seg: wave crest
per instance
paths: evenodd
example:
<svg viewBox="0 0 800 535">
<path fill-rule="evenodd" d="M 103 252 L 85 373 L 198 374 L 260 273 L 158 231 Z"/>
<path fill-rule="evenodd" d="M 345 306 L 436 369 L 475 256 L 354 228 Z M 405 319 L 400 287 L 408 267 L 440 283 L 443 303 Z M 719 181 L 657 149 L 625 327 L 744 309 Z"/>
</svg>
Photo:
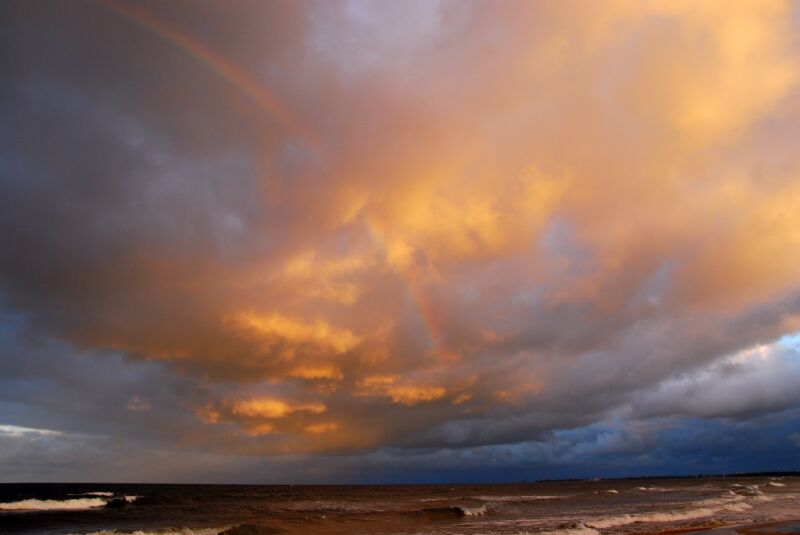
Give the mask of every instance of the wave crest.
<svg viewBox="0 0 800 535">
<path fill-rule="evenodd" d="M 666 522 L 698 519 L 710 516 L 723 511 L 734 512 L 742 512 L 753 508 L 752 506 L 739 500 L 729 500 L 725 502 L 719 502 L 715 500 L 708 500 L 700 507 L 670 512 L 655 512 L 632 514 L 626 514 L 589 521 L 588 525 L 593 528 L 606 529 L 638 522 Z"/>
<path fill-rule="evenodd" d="M 502 496 L 480 495 L 482 496 L 473 496 L 474 499 L 491 502 L 523 502 L 545 500 L 567 499 L 567 496 L 545 495 L 534 495 Z"/>
<path fill-rule="evenodd" d="M 546 531 L 538 533 L 537 535 L 600 535 L 600 532 L 593 528 L 588 526 L 582 522 L 578 522 L 567 526 L 560 527 L 554 530 Z"/>
<path fill-rule="evenodd" d="M 0 503 L 0 510 L 11 511 L 29 511 L 52 510 L 82 510 L 106 506 L 107 500 L 100 498 L 75 498 L 77 499 L 57 500 L 47 500 L 29 499 L 12 502 Z"/>
<path fill-rule="evenodd" d="M 231 528 L 229 525 L 224 527 L 208 528 L 172 528 L 156 529 L 151 531 L 139 530 L 129 532 L 113 530 L 104 530 L 88 533 L 85 535 L 221 535 L 227 533 Z"/>
</svg>

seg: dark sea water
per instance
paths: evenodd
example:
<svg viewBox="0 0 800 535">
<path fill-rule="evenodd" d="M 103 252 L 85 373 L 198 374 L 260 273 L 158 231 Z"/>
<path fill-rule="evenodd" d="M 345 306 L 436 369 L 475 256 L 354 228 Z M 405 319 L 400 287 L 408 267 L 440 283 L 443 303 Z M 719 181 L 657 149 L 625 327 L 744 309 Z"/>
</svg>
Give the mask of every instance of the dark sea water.
<svg viewBox="0 0 800 535">
<path fill-rule="evenodd" d="M 135 533 L 140 534 L 333 534 L 512 534 L 539 533 L 583 535 L 615 533 L 681 533 L 694 529 L 721 535 L 736 533 L 800 533 L 800 524 L 791 522 L 800 518 L 800 477 L 730 477 L 632 480 L 615 480 L 495 485 L 332 486 L 169 485 L 103 484 L 0 484 L 0 533 L 75 534 Z"/>
</svg>

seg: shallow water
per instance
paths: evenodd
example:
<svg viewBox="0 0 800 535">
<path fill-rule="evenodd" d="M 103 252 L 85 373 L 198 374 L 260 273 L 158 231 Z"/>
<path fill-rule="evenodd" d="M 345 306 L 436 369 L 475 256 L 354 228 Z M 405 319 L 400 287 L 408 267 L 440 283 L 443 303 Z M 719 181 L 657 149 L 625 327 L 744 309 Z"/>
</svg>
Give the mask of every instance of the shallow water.
<svg viewBox="0 0 800 535">
<path fill-rule="evenodd" d="M 121 532 L 208 534 L 282 533 L 327 534 L 385 533 L 430 535 L 543 533 L 585 535 L 616 533 L 654 533 L 706 528 L 708 533 L 732 533 L 726 526 L 800 519 L 800 478 L 728 477 L 631 480 L 615 480 L 493 485 L 313 486 L 174 485 L 46 484 L 0 485 L 0 533 L 79 534 Z M 794 533 L 791 523 L 771 528 L 773 533 Z"/>
</svg>

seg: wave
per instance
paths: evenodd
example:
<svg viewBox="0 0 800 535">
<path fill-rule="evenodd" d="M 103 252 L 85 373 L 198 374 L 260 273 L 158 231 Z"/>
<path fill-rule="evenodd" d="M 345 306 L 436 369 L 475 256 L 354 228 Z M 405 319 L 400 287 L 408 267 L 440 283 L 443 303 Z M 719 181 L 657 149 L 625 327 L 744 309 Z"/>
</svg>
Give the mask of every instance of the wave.
<svg viewBox="0 0 800 535">
<path fill-rule="evenodd" d="M 232 533 L 230 525 L 225 527 L 207 528 L 170 528 L 156 529 L 151 531 L 139 530 L 130 532 L 113 530 L 104 530 L 88 533 L 85 535 L 222 535 L 228 533 Z"/>
<path fill-rule="evenodd" d="M 640 491 L 659 492 L 665 492 L 669 489 L 667 489 L 660 487 L 647 487 L 641 486 L 636 489 Z"/>
<path fill-rule="evenodd" d="M 760 496 L 755 496 L 752 501 L 761 502 L 769 502 L 774 500 L 774 497 L 765 495 L 758 495 Z"/>
<path fill-rule="evenodd" d="M 79 499 L 55 500 L 47 500 L 29 499 L 12 502 L 0 503 L 0 510 L 11 511 L 33 511 L 56 510 L 83 510 L 106 506 L 108 502 L 104 499 L 100 498 L 77 498 Z"/>
<path fill-rule="evenodd" d="M 79 493 L 69 494 L 71 496 L 96 496 L 111 497 L 115 494 L 113 492 L 105 491 L 95 491 L 91 492 Z"/>
<path fill-rule="evenodd" d="M 482 516 L 488 514 L 488 509 L 486 504 L 474 507 L 459 505 L 434 508 L 428 508 L 418 511 L 414 511 L 411 513 L 420 513 L 432 516 L 453 516 L 457 517 L 474 516 Z"/>
<path fill-rule="evenodd" d="M 488 513 L 487 505 L 483 503 L 483 505 L 475 507 L 463 506 L 458 506 L 456 507 L 462 511 L 464 516 L 482 516 Z"/>
<path fill-rule="evenodd" d="M 115 508 L 120 507 L 124 507 L 135 502 L 135 501 L 142 496 L 132 495 L 125 495 L 117 497 L 111 499 L 106 502 L 106 506 Z"/>
<path fill-rule="evenodd" d="M 787 486 L 785 484 L 773 481 L 769 481 L 771 482 L 767 483 L 768 485 L 776 487 L 783 487 Z"/>
<path fill-rule="evenodd" d="M 759 489 L 759 485 L 747 485 L 743 487 L 740 486 L 737 493 L 749 496 L 762 496 L 765 494 Z"/>
<path fill-rule="evenodd" d="M 588 526 L 582 522 L 579 522 L 568 526 L 560 527 L 554 530 L 546 531 L 537 533 L 536 535 L 600 535 L 600 532 L 593 528 Z"/>
<path fill-rule="evenodd" d="M 500 496 L 482 495 L 480 496 L 472 496 L 473 499 L 492 502 L 521 502 L 545 500 L 565 499 L 569 496 L 543 495 L 526 495 Z"/>
<path fill-rule="evenodd" d="M 122 507 L 133 503 L 142 496 L 134 495 L 125 495 L 113 498 L 113 493 L 85 493 L 81 495 L 102 496 L 104 497 L 80 498 L 74 498 L 62 500 L 49 500 L 29 499 L 12 502 L 0 503 L 0 511 L 48 511 L 71 510 L 85 510 L 103 507 Z"/>
<path fill-rule="evenodd" d="M 702 502 L 704 506 L 695 508 L 670 512 L 657 512 L 633 514 L 626 514 L 593 520 L 587 522 L 589 527 L 604 529 L 611 528 L 638 522 L 666 522 L 688 520 L 693 520 L 710 516 L 723 511 L 734 512 L 743 512 L 752 509 L 752 506 L 739 500 L 729 500 L 725 501 L 715 500 L 709 500 Z"/>
<path fill-rule="evenodd" d="M 349 502 L 325 500 L 299 500 L 280 504 L 280 506 L 283 510 L 313 514 L 334 514 L 338 513 L 353 514 L 360 514 L 379 513 L 397 511 L 393 503 L 381 502 L 377 501 L 373 502 Z"/>
</svg>

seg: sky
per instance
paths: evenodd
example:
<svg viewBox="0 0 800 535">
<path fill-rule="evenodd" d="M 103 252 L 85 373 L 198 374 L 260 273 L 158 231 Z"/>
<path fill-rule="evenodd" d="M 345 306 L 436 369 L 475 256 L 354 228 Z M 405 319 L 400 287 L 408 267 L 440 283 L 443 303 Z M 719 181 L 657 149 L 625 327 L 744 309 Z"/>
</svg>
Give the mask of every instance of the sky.
<svg viewBox="0 0 800 535">
<path fill-rule="evenodd" d="M 498 481 L 800 469 L 800 4 L 780 1 L 671 1 L 231 0 L 6 2 L 0 11 L 0 481 L 79 481 L 293 483 L 380 483 Z"/>
</svg>

